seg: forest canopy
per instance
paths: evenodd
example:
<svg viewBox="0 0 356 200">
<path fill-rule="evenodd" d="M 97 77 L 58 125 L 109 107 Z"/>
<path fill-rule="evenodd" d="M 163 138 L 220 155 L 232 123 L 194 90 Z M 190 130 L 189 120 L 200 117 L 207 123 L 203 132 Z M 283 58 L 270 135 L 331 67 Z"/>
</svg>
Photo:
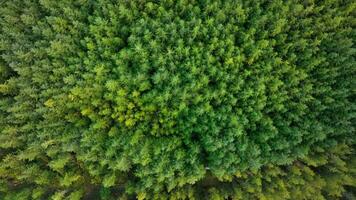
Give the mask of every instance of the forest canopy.
<svg viewBox="0 0 356 200">
<path fill-rule="evenodd" d="M 297 200 L 356 199 L 355 112 L 355 43 L 356 3 L 351 0 L 272 0 L 177 0 L 2 0 L 0 4 L 0 200 L 45 199 L 61 200 L 98 199 L 172 199 Z"/>
</svg>

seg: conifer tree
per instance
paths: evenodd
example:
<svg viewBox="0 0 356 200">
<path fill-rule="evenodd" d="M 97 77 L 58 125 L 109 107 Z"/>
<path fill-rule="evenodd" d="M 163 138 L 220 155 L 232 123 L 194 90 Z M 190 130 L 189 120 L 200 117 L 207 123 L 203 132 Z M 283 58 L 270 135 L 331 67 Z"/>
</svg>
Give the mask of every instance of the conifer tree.
<svg viewBox="0 0 356 200">
<path fill-rule="evenodd" d="M 0 3 L 0 199 L 70 199 L 261 199 L 351 199 L 355 197 L 356 177 L 355 142 L 355 28 L 355 4 L 350 0 L 305 1 L 293 0 L 284 1 L 198 0 L 127 1 L 122 0 L 12 0 Z"/>
</svg>

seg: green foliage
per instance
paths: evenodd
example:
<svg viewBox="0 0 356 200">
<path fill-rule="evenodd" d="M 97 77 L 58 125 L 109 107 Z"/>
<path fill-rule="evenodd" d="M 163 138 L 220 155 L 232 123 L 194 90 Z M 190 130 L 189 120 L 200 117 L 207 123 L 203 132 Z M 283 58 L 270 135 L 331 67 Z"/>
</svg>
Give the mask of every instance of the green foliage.
<svg viewBox="0 0 356 200">
<path fill-rule="evenodd" d="M 220 199 L 333 199 L 354 197 L 356 182 L 355 137 L 355 46 L 355 3 L 347 0 L 308 1 L 290 0 L 286 1 L 194 0 L 133 1 L 121 0 L 13 0 L 0 2 L 0 199 Z"/>
</svg>

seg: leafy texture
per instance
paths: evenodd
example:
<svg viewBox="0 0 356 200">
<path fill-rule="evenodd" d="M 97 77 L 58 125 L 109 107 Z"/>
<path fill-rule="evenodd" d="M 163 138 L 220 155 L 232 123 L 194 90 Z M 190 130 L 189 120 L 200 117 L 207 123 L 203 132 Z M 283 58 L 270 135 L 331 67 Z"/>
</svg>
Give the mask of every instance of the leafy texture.
<svg viewBox="0 0 356 200">
<path fill-rule="evenodd" d="M 0 3 L 0 199 L 9 199 L 230 199 L 321 199 L 354 198 L 356 174 L 355 145 L 355 47 L 355 2 L 339 0 L 318 1 L 276 0 L 241 1 L 165 0 L 161 1 L 91 0 L 12 0 Z"/>
</svg>

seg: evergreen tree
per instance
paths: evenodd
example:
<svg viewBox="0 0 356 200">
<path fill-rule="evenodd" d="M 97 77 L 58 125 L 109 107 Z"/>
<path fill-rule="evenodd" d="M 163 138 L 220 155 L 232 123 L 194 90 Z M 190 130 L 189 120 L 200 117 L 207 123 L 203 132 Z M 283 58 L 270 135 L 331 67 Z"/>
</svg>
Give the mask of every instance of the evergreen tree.
<svg viewBox="0 0 356 200">
<path fill-rule="evenodd" d="M 286 1 L 196 0 L 129 1 L 123 0 L 13 0 L 0 2 L 0 199 L 191 199 L 330 199 L 353 198 L 356 185 L 355 124 L 355 12 L 356 4 L 348 0 L 307 1 L 291 0 Z"/>
</svg>

